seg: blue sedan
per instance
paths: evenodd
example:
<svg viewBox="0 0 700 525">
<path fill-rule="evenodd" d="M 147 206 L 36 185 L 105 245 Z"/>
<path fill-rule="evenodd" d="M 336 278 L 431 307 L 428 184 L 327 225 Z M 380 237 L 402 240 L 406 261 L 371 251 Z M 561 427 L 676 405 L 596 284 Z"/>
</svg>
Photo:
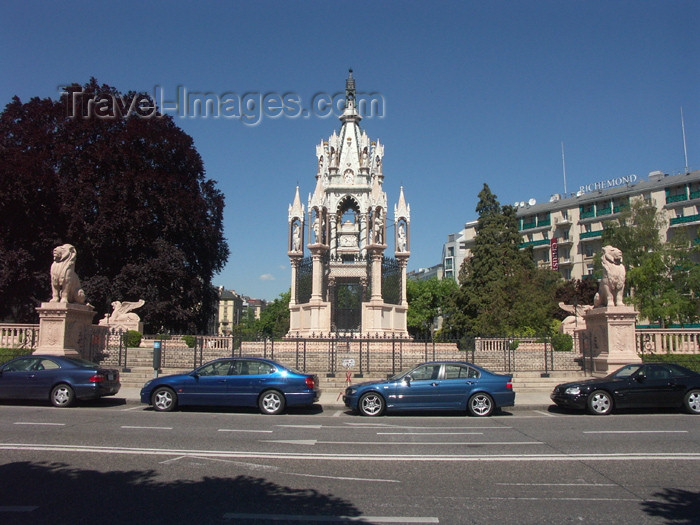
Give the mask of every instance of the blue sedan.
<svg viewBox="0 0 700 525">
<path fill-rule="evenodd" d="M 512 376 L 495 374 L 472 364 L 460 362 L 429 362 L 397 375 L 385 381 L 358 384 L 347 387 L 343 397 L 345 406 L 366 416 L 380 416 L 387 410 L 453 410 L 466 411 L 473 416 L 482 417 L 491 415 L 498 408 L 514 405 L 515 395 L 512 385 Z"/>
<path fill-rule="evenodd" d="M 287 407 L 310 406 L 320 398 L 318 378 L 314 375 L 297 372 L 274 361 L 257 358 L 225 358 L 215 360 L 205 364 L 186 374 L 165 376 L 148 381 L 142 389 L 140 395 L 142 403 L 152 405 L 156 411 L 171 411 L 180 406 L 227 406 L 258 407 L 263 414 L 279 414 Z"/>
<path fill-rule="evenodd" d="M 117 394 L 121 386 L 118 371 L 114 369 L 107 369 L 89 361 L 76 357 L 41 355 L 30 355 L 16 358 L 0 366 L 0 399 L 49 400 L 55 407 L 67 407 L 72 405 L 76 399 L 94 399 Z"/>
</svg>

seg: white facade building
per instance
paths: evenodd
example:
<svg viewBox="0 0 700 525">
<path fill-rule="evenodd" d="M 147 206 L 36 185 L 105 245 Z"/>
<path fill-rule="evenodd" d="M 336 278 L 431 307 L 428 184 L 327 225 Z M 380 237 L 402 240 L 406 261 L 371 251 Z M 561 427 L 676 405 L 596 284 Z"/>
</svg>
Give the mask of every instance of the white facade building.
<svg viewBox="0 0 700 525">
<path fill-rule="evenodd" d="M 683 235 L 688 241 L 696 244 L 700 243 L 700 170 L 672 176 L 657 171 L 649 174 L 648 180 L 639 182 L 635 175 L 598 182 L 581 187 L 577 193 L 567 197 L 555 194 L 548 203 L 537 204 L 533 201 L 518 203 L 517 215 L 523 239 L 522 247 L 532 247 L 534 260 L 539 266 L 556 270 L 566 279 L 579 279 L 593 272 L 593 256 L 602 249 L 603 223 L 614 218 L 635 199 L 641 198 L 653 203 L 666 217 L 667 225 L 660 234 L 662 239 L 667 240 L 676 235 Z M 442 262 L 445 277 L 457 279 L 462 262 L 470 256 L 476 233 L 477 220 L 466 223 L 460 232 L 450 234 L 443 248 Z"/>
</svg>

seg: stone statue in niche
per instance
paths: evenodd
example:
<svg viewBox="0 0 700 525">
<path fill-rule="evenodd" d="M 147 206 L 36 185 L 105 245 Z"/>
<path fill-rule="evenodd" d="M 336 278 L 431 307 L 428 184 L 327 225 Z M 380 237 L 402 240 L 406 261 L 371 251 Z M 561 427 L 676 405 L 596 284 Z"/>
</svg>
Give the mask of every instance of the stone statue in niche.
<svg viewBox="0 0 700 525">
<path fill-rule="evenodd" d="M 599 289 L 594 298 L 594 307 L 603 306 L 623 306 L 623 296 L 626 274 L 621 249 L 608 245 L 603 248 L 602 262 L 604 274 L 599 285 Z"/>
<path fill-rule="evenodd" d="M 382 236 L 383 232 L 383 224 L 380 212 L 375 215 L 374 222 L 374 229 L 373 233 L 374 237 L 374 244 L 382 244 L 383 240 Z"/>
<path fill-rule="evenodd" d="M 50 270 L 52 294 L 50 302 L 86 304 L 86 298 L 84 292 L 81 288 L 80 282 L 75 270 L 75 263 L 77 256 L 76 248 L 70 244 L 64 244 L 53 249 L 53 262 Z"/>
<path fill-rule="evenodd" d="M 295 223 L 293 229 L 292 252 L 301 252 L 301 235 L 299 223 Z"/>
<path fill-rule="evenodd" d="M 403 223 L 400 224 L 398 232 L 397 249 L 398 252 L 405 252 L 407 243 L 406 234 L 405 228 Z"/>
</svg>

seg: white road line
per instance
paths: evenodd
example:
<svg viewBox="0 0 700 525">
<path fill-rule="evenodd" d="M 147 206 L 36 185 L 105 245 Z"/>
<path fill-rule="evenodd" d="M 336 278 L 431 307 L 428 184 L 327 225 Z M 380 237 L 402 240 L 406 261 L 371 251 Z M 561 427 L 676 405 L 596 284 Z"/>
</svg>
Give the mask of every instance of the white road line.
<svg viewBox="0 0 700 525">
<path fill-rule="evenodd" d="M 130 411 L 139 410 L 143 410 L 146 408 L 145 405 L 140 405 L 142 406 L 138 406 L 127 408 L 121 409 L 121 411 Z"/>
<path fill-rule="evenodd" d="M 338 480 L 341 481 L 350 481 L 373 482 L 381 482 L 396 483 L 400 483 L 400 480 L 384 479 L 361 478 L 349 477 L 343 477 L 322 475 L 318 475 L 297 473 L 285 472 L 284 474 L 292 475 L 296 476 L 317 478 Z"/>
<path fill-rule="evenodd" d="M 496 485 L 503 486 L 543 486 L 566 487 L 604 487 L 619 486 L 613 483 L 607 483 L 603 484 L 599 483 L 496 483 Z"/>
<path fill-rule="evenodd" d="M 10 513 L 27 513 L 36 510 L 39 506 L 0 506 L 0 513 L 6 512 Z"/>
<path fill-rule="evenodd" d="M 385 441 L 381 442 L 373 441 L 325 441 L 309 439 L 305 440 L 260 440 L 264 443 L 277 443 L 295 445 L 315 445 L 319 444 L 342 445 L 352 445 L 367 446 L 371 445 L 382 446 L 390 445 L 389 446 L 405 445 L 412 446 L 420 445 L 449 446 L 470 446 L 501 445 L 543 445 L 546 443 L 540 442 L 448 442 L 395 442 Z"/>
<path fill-rule="evenodd" d="M 342 410 L 338 410 L 331 416 L 334 417 L 339 417 L 345 412 Z"/>
<path fill-rule="evenodd" d="M 48 426 L 64 426 L 67 424 L 63 423 L 59 423 L 39 422 L 16 422 L 13 424 L 18 425 L 27 425 Z"/>
<path fill-rule="evenodd" d="M 260 430 L 238 429 L 219 429 L 216 431 L 221 432 L 238 432 L 259 433 L 273 433 L 273 431 L 271 430 Z"/>
<path fill-rule="evenodd" d="M 557 417 L 556 415 L 546 412 L 538 410 L 534 410 L 534 412 L 540 414 L 550 417 Z"/>
<path fill-rule="evenodd" d="M 166 427 L 144 426 L 130 426 L 124 425 L 119 428 L 126 429 L 137 429 L 158 430 L 173 430 L 173 427 Z"/>
<path fill-rule="evenodd" d="M 222 518 L 229 520 L 263 520 L 267 522 L 282 521 L 286 522 L 323 523 L 345 523 L 349 522 L 372 523 L 390 523 L 413 524 L 432 524 L 439 523 L 438 517 L 414 517 L 392 516 L 355 516 L 339 515 L 335 516 L 325 515 L 289 515 L 257 514 L 233 513 L 225 513 Z"/>
<path fill-rule="evenodd" d="M 689 433 L 685 430 L 635 430 L 633 431 L 583 431 L 583 434 L 630 434 L 657 433 Z"/>
<path fill-rule="evenodd" d="M 164 456 L 207 458 L 246 458 L 296 460 L 351 461 L 369 462 L 374 461 L 437 461 L 460 462 L 513 462 L 582 461 L 700 461 L 700 453 L 661 453 L 657 452 L 641 453 L 559 454 L 428 454 L 368 454 L 364 452 L 355 454 L 278 452 L 198 450 L 155 448 L 120 447 L 18 443 L 0 443 L 0 450 L 64 452 Z"/>
<path fill-rule="evenodd" d="M 483 435 L 483 432 L 377 432 L 376 435 L 417 435 L 415 436 L 428 435 Z"/>
</svg>

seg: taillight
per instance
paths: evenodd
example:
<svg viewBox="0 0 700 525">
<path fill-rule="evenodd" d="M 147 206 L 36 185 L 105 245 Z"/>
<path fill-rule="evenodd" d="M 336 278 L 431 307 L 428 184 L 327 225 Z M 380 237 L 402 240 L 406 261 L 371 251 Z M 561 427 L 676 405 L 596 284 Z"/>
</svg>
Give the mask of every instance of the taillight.
<svg viewBox="0 0 700 525">
<path fill-rule="evenodd" d="M 94 383 L 100 383 L 104 382 L 106 378 L 103 376 L 105 375 L 97 374 L 89 378 L 89 382 Z"/>
<path fill-rule="evenodd" d="M 512 390 L 513 388 L 512 380 L 509 380 L 506 385 L 506 390 Z"/>
<path fill-rule="evenodd" d="M 309 389 L 313 390 L 315 386 L 315 383 L 314 378 L 310 377 L 307 377 L 305 380 L 306 387 Z"/>
</svg>

